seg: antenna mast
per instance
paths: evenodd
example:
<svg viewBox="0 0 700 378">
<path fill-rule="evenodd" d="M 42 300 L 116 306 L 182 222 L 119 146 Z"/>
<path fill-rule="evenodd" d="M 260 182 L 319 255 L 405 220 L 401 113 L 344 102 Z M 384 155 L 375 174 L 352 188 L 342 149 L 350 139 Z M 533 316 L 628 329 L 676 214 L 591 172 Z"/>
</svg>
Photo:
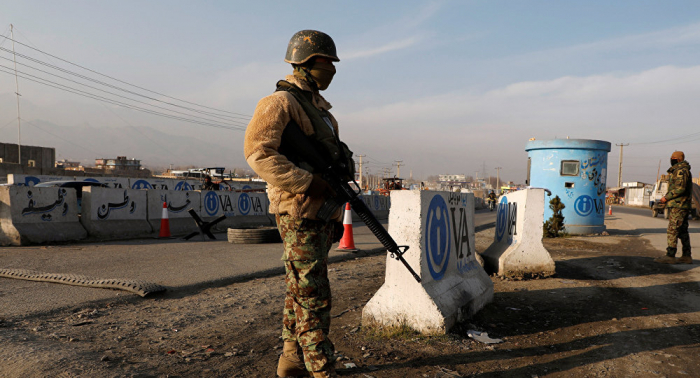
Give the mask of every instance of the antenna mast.
<svg viewBox="0 0 700 378">
<path fill-rule="evenodd" d="M 22 167 L 21 154 L 21 129 L 20 104 L 19 100 L 20 94 L 19 94 L 17 73 L 15 47 L 13 30 L 13 26 L 11 23 L 11 35 L 13 51 L 13 57 L 15 73 L 16 85 L 17 110 L 18 132 L 18 164 Z"/>
</svg>

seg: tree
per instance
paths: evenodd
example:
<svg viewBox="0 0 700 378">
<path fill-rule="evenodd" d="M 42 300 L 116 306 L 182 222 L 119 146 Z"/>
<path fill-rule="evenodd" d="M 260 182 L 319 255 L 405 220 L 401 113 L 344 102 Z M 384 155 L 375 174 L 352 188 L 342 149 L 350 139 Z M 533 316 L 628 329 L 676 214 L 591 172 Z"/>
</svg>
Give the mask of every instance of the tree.
<svg viewBox="0 0 700 378">
<path fill-rule="evenodd" d="M 543 225 L 543 236 L 549 238 L 553 238 L 558 237 L 565 232 L 564 219 L 565 218 L 562 214 L 562 210 L 566 207 L 560 200 L 559 196 L 555 196 L 550 202 L 549 208 L 551 209 L 553 213 L 549 220 L 545 221 Z"/>
</svg>

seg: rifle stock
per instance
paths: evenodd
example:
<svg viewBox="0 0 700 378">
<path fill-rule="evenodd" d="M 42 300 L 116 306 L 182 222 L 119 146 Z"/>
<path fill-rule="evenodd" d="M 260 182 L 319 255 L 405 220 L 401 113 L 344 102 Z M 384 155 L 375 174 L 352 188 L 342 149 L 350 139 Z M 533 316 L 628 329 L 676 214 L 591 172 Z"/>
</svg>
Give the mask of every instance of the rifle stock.
<svg viewBox="0 0 700 378">
<path fill-rule="evenodd" d="M 340 168 L 335 166 L 317 150 L 307 135 L 303 133 L 297 124 L 293 120 L 286 126 L 282 136 L 282 142 L 287 148 L 292 150 L 304 161 L 311 165 L 316 173 L 320 173 L 336 193 L 336 197 L 327 198 L 316 217 L 325 221 L 329 221 L 331 216 L 347 201 L 362 220 L 387 250 L 392 257 L 402 262 L 418 283 L 422 280 L 405 260 L 402 255 L 408 250 L 408 246 L 399 246 L 389 234 L 366 205 L 359 197 L 359 193 L 354 191 L 338 172 Z"/>
</svg>

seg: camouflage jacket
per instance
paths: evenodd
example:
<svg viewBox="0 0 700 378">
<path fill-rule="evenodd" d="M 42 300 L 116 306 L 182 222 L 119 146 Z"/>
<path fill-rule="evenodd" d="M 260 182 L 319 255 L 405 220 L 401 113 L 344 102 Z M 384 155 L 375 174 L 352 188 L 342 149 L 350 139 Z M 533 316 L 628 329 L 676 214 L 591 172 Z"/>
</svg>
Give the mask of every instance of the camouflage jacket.
<svg viewBox="0 0 700 378">
<path fill-rule="evenodd" d="M 667 171 L 670 175 L 669 184 L 669 189 L 665 197 L 667 201 L 667 207 L 672 208 L 691 209 L 692 205 L 691 199 L 692 197 L 692 178 L 690 170 L 691 168 L 688 162 L 684 160 L 684 161 L 675 164 Z"/>
</svg>

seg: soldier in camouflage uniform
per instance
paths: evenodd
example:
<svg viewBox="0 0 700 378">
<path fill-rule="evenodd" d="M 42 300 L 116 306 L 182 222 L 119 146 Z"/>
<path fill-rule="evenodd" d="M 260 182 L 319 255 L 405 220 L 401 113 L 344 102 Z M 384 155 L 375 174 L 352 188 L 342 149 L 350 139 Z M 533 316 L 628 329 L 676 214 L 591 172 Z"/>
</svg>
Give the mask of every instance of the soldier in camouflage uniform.
<svg viewBox="0 0 700 378">
<path fill-rule="evenodd" d="M 311 29 L 295 33 L 289 44 L 285 61 L 292 64 L 294 73 L 277 84 L 277 92 L 260 100 L 245 135 L 244 152 L 247 161 L 256 173 L 268 182 L 269 212 L 275 215 L 284 246 L 283 259 L 286 271 L 286 294 L 283 313 L 283 352 L 279 359 L 277 373 L 281 377 L 335 377 L 334 362 L 334 347 L 328 336 L 330 325 L 331 295 L 327 267 L 328 253 L 332 243 L 342 237 L 342 209 L 338 209 L 330 222 L 320 221 L 316 215 L 328 196 L 334 195 L 332 187 L 319 175 L 313 173 L 313 167 L 301 160 L 281 141 L 284 128 L 293 121 L 318 146 L 323 146 L 331 156 L 344 159 L 349 171 L 345 173 L 348 179 L 354 175 L 351 151 L 338 139 L 338 123 L 328 110 L 332 107 L 318 92 L 327 89 L 335 72 L 334 62 L 339 62 L 333 40 L 326 34 Z"/>
<path fill-rule="evenodd" d="M 667 231 L 667 239 L 668 245 L 666 255 L 655 260 L 656 262 L 670 264 L 681 263 L 692 264 L 690 239 L 688 231 L 688 219 L 689 213 L 692 208 L 692 181 L 691 168 L 689 164 L 685 159 L 684 153 L 680 151 L 675 151 L 671 157 L 671 168 L 667 171 L 670 176 L 668 193 L 659 200 L 669 208 L 669 223 Z M 676 260 L 678 238 L 682 244 L 682 256 Z"/>
</svg>

